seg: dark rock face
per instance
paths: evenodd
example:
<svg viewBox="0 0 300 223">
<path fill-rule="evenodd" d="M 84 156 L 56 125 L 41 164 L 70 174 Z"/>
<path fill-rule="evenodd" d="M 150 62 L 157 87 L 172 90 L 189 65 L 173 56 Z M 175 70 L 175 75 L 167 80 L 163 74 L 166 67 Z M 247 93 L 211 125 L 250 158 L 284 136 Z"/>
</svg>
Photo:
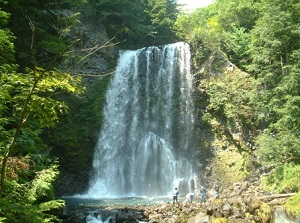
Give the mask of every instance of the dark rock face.
<svg viewBox="0 0 300 223">
<path fill-rule="evenodd" d="M 89 183 L 89 173 L 83 172 L 79 174 L 66 173 L 66 174 L 61 173 L 61 177 L 59 178 L 55 184 L 56 194 L 57 197 L 67 196 L 71 196 L 76 194 L 80 194 L 84 193 Z"/>
<path fill-rule="evenodd" d="M 103 76 L 110 72 L 114 69 L 114 61 L 116 61 L 118 51 L 116 46 L 106 46 L 112 44 L 100 19 L 93 18 L 89 17 L 81 16 L 81 21 L 69 34 L 69 38 L 75 40 L 79 39 L 79 42 L 70 49 L 72 56 L 63 60 L 59 67 L 61 71 L 67 72 L 73 75 L 79 75 L 83 77 L 83 82 L 87 88 L 93 88 L 96 81 L 94 80 L 101 80 Z M 55 194 L 58 198 L 64 195 L 71 195 L 84 193 L 88 186 L 89 182 L 90 173 L 92 169 L 92 161 L 86 164 L 86 168 L 83 170 L 74 170 L 71 164 L 64 162 L 60 162 L 60 174 L 59 178 L 55 183 Z M 92 160 L 93 152 L 92 154 L 93 148 L 89 148 L 85 151 L 88 151 L 85 157 Z M 60 160 L 64 160 L 65 153 L 56 153 L 55 156 L 59 156 Z M 58 148 L 59 145 L 55 145 L 57 151 L 64 150 L 67 148 Z M 95 143 L 92 138 L 90 144 L 91 146 Z M 93 134 L 90 138 L 95 137 L 98 132 Z M 74 160 L 74 164 L 78 161 Z"/>
<path fill-rule="evenodd" d="M 73 57 L 67 59 L 60 65 L 62 70 L 65 70 L 75 75 L 81 75 L 87 78 L 91 75 L 100 75 L 105 74 L 107 70 L 111 69 L 111 61 L 116 59 L 118 52 L 117 48 L 109 38 L 107 35 L 106 30 L 100 19 L 89 17 L 81 16 L 81 23 L 74 28 L 70 34 L 70 38 L 79 40 L 77 44 L 76 43 L 72 49 Z"/>
</svg>

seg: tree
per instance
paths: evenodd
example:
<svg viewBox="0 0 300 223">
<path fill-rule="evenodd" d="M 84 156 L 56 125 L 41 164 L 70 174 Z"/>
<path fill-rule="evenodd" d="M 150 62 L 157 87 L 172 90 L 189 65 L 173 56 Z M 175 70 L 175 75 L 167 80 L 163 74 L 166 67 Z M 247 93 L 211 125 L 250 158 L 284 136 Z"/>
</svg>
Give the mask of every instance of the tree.
<svg viewBox="0 0 300 223">
<path fill-rule="evenodd" d="M 253 40 L 253 45 L 251 49 L 251 54 L 253 62 L 248 68 L 256 74 L 260 83 L 258 91 L 261 92 L 256 103 L 257 109 L 259 108 L 261 121 L 265 123 L 264 133 L 258 139 L 259 149 L 256 153 L 261 157 L 262 161 L 271 164 L 295 162 L 299 163 L 300 149 L 296 146 L 299 142 L 299 127 L 300 129 L 299 114 L 300 107 L 299 98 L 299 61 L 295 58 L 299 57 L 299 50 L 300 44 L 298 40 L 300 36 L 299 19 L 300 15 L 299 13 L 300 5 L 298 1 L 289 0 L 284 2 L 277 1 L 264 0 L 259 5 L 261 15 L 256 25 L 252 31 Z"/>
<path fill-rule="evenodd" d="M 73 6 L 79 7 L 84 4 L 85 0 L 76 1 L 72 0 L 52 1 L 47 0 L 43 1 L 31 0 L 26 1 L 20 0 L 9 0 L 3 6 L 3 10 L 10 14 L 9 26 L 11 31 L 14 35 L 16 37 L 14 41 L 14 47 L 17 49 L 15 57 L 20 71 L 24 72 L 27 67 L 31 67 L 33 66 L 31 58 L 31 29 L 29 25 L 29 20 L 36 28 L 35 45 L 36 55 L 39 59 L 37 62 L 39 66 L 43 67 L 50 63 L 51 59 L 64 50 L 70 44 L 74 41 L 68 34 L 73 26 L 79 23 L 80 14 L 76 11 L 71 10 Z"/>
<path fill-rule="evenodd" d="M 177 35 L 193 45 L 196 51 L 200 49 L 208 54 L 212 51 L 220 53 L 224 55 L 236 65 L 244 69 L 249 62 L 250 61 L 249 50 L 251 44 L 250 31 L 254 25 L 258 14 L 255 5 L 255 1 L 251 0 L 251 1 L 244 0 L 240 1 L 236 0 L 218 0 L 207 7 L 197 9 L 195 12 L 188 14 L 181 13 L 176 22 L 177 30 Z M 202 58 L 206 56 L 201 55 L 201 52 L 195 52 L 196 57 Z"/>
<path fill-rule="evenodd" d="M 160 44 L 160 45 L 164 44 L 168 44 L 178 40 L 177 39 L 175 33 L 175 22 L 179 12 L 178 6 L 175 0 L 148 0 L 147 2 L 146 11 L 148 14 L 150 18 L 150 23 L 152 28 L 151 31 L 152 40 L 152 44 Z"/>
<path fill-rule="evenodd" d="M 300 158 L 299 142 L 300 128 L 299 116 L 300 106 L 299 100 L 300 78 L 299 70 L 300 46 L 300 32 L 299 28 L 300 16 L 300 5 L 298 0 L 289 0 L 284 2 L 277 0 L 247 1 L 226 0 L 217 0 L 214 4 L 190 14 L 181 14 L 177 21 L 181 37 L 191 43 L 194 50 L 195 67 L 203 66 L 204 59 L 212 55 L 209 61 L 217 61 L 211 58 L 221 55 L 227 59 L 228 64 L 233 63 L 247 72 L 249 77 L 245 79 L 235 75 L 233 79 L 227 74 L 215 77 L 222 72 L 216 69 L 211 71 L 208 83 L 202 80 L 200 88 L 207 98 L 208 113 L 205 113 L 204 118 L 210 121 L 214 131 L 222 136 L 226 135 L 225 130 L 235 131 L 234 127 L 241 127 L 242 132 L 250 130 L 247 135 L 251 135 L 251 144 L 258 161 L 264 166 L 274 165 L 276 168 L 275 173 L 268 178 L 268 183 L 282 191 L 299 190 L 296 172 L 299 168 Z"/>
<path fill-rule="evenodd" d="M 170 43 L 177 40 L 174 31 L 174 23 L 179 11 L 178 12 L 176 1 L 172 0 L 90 0 L 88 4 L 84 5 L 84 13 L 89 16 L 94 15 L 100 16 L 110 37 L 115 36 L 115 40 L 119 42 L 119 46 L 129 48 L 139 48 L 151 45 L 160 45 Z"/>
<path fill-rule="evenodd" d="M 12 70 L 11 69 L 12 64 L 15 62 L 14 51 L 14 46 L 13 42 L 15 38 L 14 37 L 10 30 L 11 29 L 6 28 L 9 21 L 10 14 L 4 11 L 3 12 L 1 6 L 0 9 L 0 71 Z M 2 3 L 3 5 L 4 1 L 0 0 L 0 4 Z"/>
<path fill-rule="evenodd" d="M 6 57 L 2 57 L 3 65 L 1 66 L 0 91 L 0 158 L 1 162 L 0 183 L 0 201 L 1 207 L 0 216 L 5 218 L 11 222 L 52 222 L 57 221 L 56 217 L 46 213 L 50 210 L 61 208 L 65 203 L 60 200 L 54 200 L 52 184 L 58 174 L 57 165 L 41 154 L 47 152 L 47 148 L 41 141 L 40 134 L 42 129 L 54 125 L 58 120 L 59 114 L 67 111 L 67 107 L 64 102 L 56 100 L 54 96 L 62 92 L 67 93 L 80 93 L 80 80 L 70 75 L 53 70 L 53 67 L 58 58 L 63 55 L 67 48 L 50 62 L 46 68 L 37 67 L 37 60 L 35 52 L 35 26 L 30 22 L 32 31 L 32 68 L 27 68 L 25 73 L 21 73 L 17 72 L 12 63 L 13 59 L 13 43 L 6 48 L 10 54 Z M 4 37 L 8 44 L 12 35 L 7 28 Z"/>
<path fill-rule="evenodd" d="M 144 46 L 147 41 L 150 30 L 149 24 L 147 22 L 147 14 L 144 9 L 146 4 L 145 1 L 137 0 L 89 0 L 89 4 L 83 5 L 83 14 L 89 18 L 93 20 L 93 17 L 99 17 L 103 23 L 109 36 L 114 38 L 118 43 L 120 47 L 126 46 L 126 48 L 136 48 Z"/>
</svg>

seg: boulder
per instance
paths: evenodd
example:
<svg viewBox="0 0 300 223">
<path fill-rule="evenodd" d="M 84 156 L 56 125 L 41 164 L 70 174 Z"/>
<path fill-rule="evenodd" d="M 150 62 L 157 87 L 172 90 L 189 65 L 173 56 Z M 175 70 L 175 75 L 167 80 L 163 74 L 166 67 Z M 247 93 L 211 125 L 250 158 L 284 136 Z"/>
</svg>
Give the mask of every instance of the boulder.
<svg viewBox="0 0 300 223">
<path fill-rule="evenodd" d="M 199 213 L 194 217 L 189 220 L 188 223 L 208 223 L 210 219 L 211 218 L 207 215 L 201 212 Z"/>
<path fill-rule="evenodd" d="M 272 217 L 272 213 L 273 213 L 271 208 L 268 204 L 264 203 L 262 203 L 262 204 L 257 211 L 257 215 L 262 219 L 260 220 L 264 223 L 268 223 L 271 222 Z"/>
</svg>

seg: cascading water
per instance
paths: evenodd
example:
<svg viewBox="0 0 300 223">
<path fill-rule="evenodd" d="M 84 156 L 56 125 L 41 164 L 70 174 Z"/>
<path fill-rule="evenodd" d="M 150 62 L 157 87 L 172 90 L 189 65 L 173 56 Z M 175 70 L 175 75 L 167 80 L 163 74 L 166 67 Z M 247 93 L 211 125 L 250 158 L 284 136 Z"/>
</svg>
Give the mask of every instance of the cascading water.
<svg viewBox="0 0 300 223">
<path fill-rule="evenodd" d="M 104 119 L 93 161 L 94 173 L 88 193 L 90 197 L 142 196 L 162 196 L 169 195 L 176 185 L 181 193 L 193 191 L 197 180 L 193 164 L 192 152 L 194 148 L 194 106 L 192 97 L 193 85 L 193 79 L 190 69 L 190 49 L 187 43 L 176 43 L 160 47 L 149 47 L 134 51 L 121 51 L 117 68 L 106 96 L 106 105 L 104 109 Z"/>
</svg>

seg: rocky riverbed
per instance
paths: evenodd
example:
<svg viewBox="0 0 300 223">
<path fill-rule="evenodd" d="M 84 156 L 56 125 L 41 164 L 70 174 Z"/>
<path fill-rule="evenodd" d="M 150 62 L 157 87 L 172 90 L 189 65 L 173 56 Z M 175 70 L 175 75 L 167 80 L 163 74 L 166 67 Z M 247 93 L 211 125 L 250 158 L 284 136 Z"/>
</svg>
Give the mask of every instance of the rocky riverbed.
<svg viewBox="0 0 300 223">
<path fill-rule="evenodd" d="M 259 189 L 259 183 L 254 180 L 253 182 L 245 181 L 239 182 L 227 188 L 222 188 L 220 196 L 217 200 L 215 197 L 215 191 L 212 189 L 207 192 L 207 199 L 204 204 L 199 202 L 199 197 L 197 197 L 191 202 L 184 202 L 174 205 L 170 202 L 165 202 L 155 205 L 101 205 L 87 206 L 83 205 L 70 207 L 67 214 L 63 216 L 65 218 L 64 223 L 102 222 L 113 223 L 124 223 L 143 222 L 154 223 L 158 222 L 165 223 L 221 223 L 227 222 L 232 223 L 271 223 L 276 222 L 280 223 L 291 222 L 299 223 L 299 220 L 290 218 L 285 212 L 282 206 L 286 201 L 290 195 L 276 195 Z"/>
</svg>

